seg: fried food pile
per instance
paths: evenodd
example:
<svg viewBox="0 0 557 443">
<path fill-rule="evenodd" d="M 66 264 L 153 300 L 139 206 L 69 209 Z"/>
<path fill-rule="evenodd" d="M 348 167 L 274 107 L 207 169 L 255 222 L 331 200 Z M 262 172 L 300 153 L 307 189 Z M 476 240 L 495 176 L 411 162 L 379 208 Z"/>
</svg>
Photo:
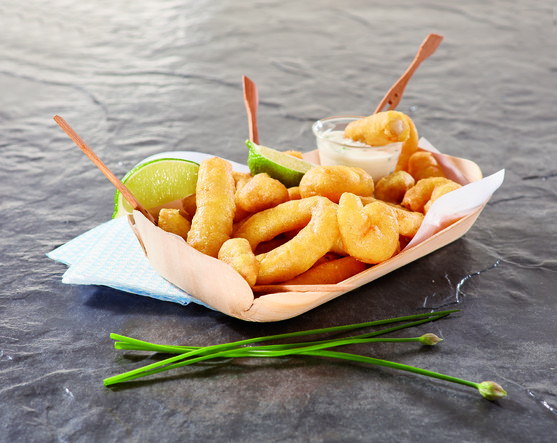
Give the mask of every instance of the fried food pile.
<svg viewBox="0 0 557 443">
<path fill-rule="evenodd" d="M 215 156 L 200 163 L 196 193 L 182 199 L 182 209 L 164 209 L 159 212 L 158 227 L 183 237 L 191 247 L 231 265 L 251 286 L 282 284 L 335 284 L 361 272 L 371 266 L 389 259 L 401 251 L 417 232 L 427 212 L 435 200 L 461 186 L 445 177 L 432 156 L 420 150 L 409 156 L 405 170 L 398 170 L 375 183 L 370 175 L 359 168 L 344 166 L 316 166 L 305 174 L 298 187 L 287 188 L 280 182 L 263 173 L 253 175 L 233 171 L 230 163 Z"/>
</svg>

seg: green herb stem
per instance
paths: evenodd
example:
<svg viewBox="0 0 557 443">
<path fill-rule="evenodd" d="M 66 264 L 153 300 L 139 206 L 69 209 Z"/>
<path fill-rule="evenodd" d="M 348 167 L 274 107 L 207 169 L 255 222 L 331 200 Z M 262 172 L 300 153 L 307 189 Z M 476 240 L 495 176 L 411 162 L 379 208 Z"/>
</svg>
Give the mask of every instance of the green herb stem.
<svg viewBox="0 0 557 443">
<path fill-rule="evenodd" d="M 106 386 L 142 377 L 183 366 L 214 358 L 225 357 L 242 357 L 249 356 L 249 353 L 275 352 L 274 357 L 289 351 L 293 353 L 300 349 L 322 349 L 328 347 L 365 342 L 369 343 L 378 340 L 371 337 L 436 320 L 459 310 L 433 312 L 356 324 L 310 330 L 252 338 L 224 344 L 200 347 L 167 346 L 154 344 L 116 334 L 111 334 L 111 338 L 121 341 L 116 343 L 115 347 L 122 349 L 146 350 L 171 353 L 178 352 L 179 355 L 103 380 Z M 266 352 L 263 346 L 251 347 L 245 347 L 245 345 L 262 342 L 302 336 L 346 331 L 368 327 L 406 321 L 417 320 L 397 326 L 350 338 L 325 340 L 319 342 L 299 343 L 284 345 L 268 345 Z M 417 341 L 420 339 L 413 339 L 410 341 Z M 273 355 L 266 354 L 271 358 Z"/>
<path fill-rule="evenodd" d="M 203 347 L 187 346 L 177 346 L 159 345 L 112 333 L 110 337 L 119 341 L 115 343 L 115 349 L 132 350 L 140 350 L 165 353 L 183 353 L 198 350 L 204 353 L 224 349 L 229 349 L 259 342 L 268 341 L 307 335 L 313 335 L 343 331 L 409 320 L 416 318 L 423 318 L 421 320 L 373 332 L 352 337 L 356 339 L 371 337 L 382 335 L 399 330 L 438 320 L 458 310 L 452 310 L 450 311 L 441 311 L 436 313 L 422 314 L 411 316 L 344 326 L 319 329 L 256 338 L 238 341 L 220 345 L 215 345 Z M 328 339 L 330 340 L 313 341 L 306 344 L 311 344 L 332 342 L 336 339 Z M 281 345 L 284 346 L 298 347 L 307 343 L 296 343 L 291 345 Z"/>
<path fill-rule="evenodd" d="M 478 389 L 479 389 L 479 383 L 474 382 L 443 374 L 407 365 L 389 361 L 363 356 L 335 351 L 329 351 L 325 350 L 319 351 L 313 351 L 309 350 L 300 352 L 299 354 L 306 355 L 310 355 L 320 357 L 327 357 L 347 360 L 375 365 L 406 371 L 455 383 Z"/>
</svg>

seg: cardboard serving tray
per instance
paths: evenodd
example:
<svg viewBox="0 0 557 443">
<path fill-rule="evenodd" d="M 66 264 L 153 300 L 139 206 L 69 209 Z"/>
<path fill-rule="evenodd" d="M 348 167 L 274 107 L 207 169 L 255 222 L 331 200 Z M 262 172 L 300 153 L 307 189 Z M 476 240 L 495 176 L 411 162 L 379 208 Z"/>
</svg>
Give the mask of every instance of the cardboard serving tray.
<svg viewBox="0 0 557 443">
<path fill-rule="evenodd" d="M 215 258 L 206 255 L 189 246 L 181 237 L 166 232 L 154 225 L 137 210 L 130 216 L 130 223 L 152 266 L 160 275 L 189 294 L 213 308 L 225 314 L 244 320 L 259 322 L 279 321 L 297 316 L 378 278 L 426 255 L 460 238 L 471 228 L 485 206 L 485 202 L 469 210 L 467 214 L 450 217 L 427 231 L 426 238 L 411 243 L 400 253 L 388 260 L 372 267 L 336 285 L 316 286 L 306 285 L 295 291 L 255 294 L 245 280 L 229 265 Z M 444 166 L 447 175 L 455 178 L 462 184 L 477 182 L 483 178 L 480 168 L 472 161 L 440 154 L 436 154 Z M 316 151 L 305 154 L 306 159 L 319 163 Z"/>
</svg>

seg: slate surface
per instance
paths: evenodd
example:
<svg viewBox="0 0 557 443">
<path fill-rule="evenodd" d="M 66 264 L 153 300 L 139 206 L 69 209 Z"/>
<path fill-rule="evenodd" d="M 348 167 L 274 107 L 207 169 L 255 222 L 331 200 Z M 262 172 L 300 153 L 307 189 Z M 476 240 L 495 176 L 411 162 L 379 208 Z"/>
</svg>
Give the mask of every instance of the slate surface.
<svg viewBox="0 0 557 443">
<path fill-rule="evenodd" d="M 7 0 L 0 5 L 0 212 L 0 441 L 440 441 L 549 442 L 557 439 L 557 316 L 555 238 L 557 159 L 557 74 L 555 12 L 553 2 L 465 2 L 458 5 L 431 1 L 380 2 L 376 1 L 228 1 L 48 2 Z M 45 253 L 111 218 L 113 187 L 55 124 L 51 117 L 60 113 L 118 176 L 123 176 L 137 161 L 161 151 L 194 150 L 245 162 L 247 127 L 241 84 L 242 74 L 254 79 L 260 91 L 259 132 L 262 143 L 279 148 L 314 149 L 311 123 L 327 115 L 371 113 L 387 90 L 408 66 L 422 40 L 432 31 L 446 36 L 439 50 L 421 66 L 409 84 L 398 109 L 412 116 L 421 133 L 443 152 L 478 162 L 486 176 L 505 167 L 506 178 L 468 235 L 441 250 L 295 319 L 273 324 L 248 324 L 194 304 L 183 306 L 97 286 L 64 285 L 61 280 L 65 266 L 47 258 Z M 404 345 L 358 346 L 350 350 L 478 381 L 495 379 L 505 387 L 509 397 L 490 404 L 469 388 L 376 367 L 308 358 L 227 362 L 166 373 L 152 379 L 104 389 L 102 379 L 153 361 L 149 356 L 116 351 L 108 335 L 113 332 L 159 343 L 205 345 L 261 335 L 337 325 L 447 308 L 462 309 L 448 319 L 407 332 L 415 334 L 431 331 L 445 339 L 433 349 Z"/>
</svg>

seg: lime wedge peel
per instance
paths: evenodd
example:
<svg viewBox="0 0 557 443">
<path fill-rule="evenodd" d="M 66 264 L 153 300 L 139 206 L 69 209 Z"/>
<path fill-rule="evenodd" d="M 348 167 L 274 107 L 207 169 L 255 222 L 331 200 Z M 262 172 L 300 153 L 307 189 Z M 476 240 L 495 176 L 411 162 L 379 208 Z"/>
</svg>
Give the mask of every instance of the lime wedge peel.
<svg viewBox="0 0 557 443">
<path fill-rule="evenodd" d="M 247 163 L 252 175 L 260 173 L 266 173 L 273 178 L 280 181 L 287 187 L 291 187 L 298 186 L 302 177 L 307 171 L 315 166 L 314 164 L 268 147 L 256 144 L 249 140 L 246 140 L 246 144 L 249 150 L 248 159 Z"/>
<path fill-rule="evenodd" d="M 184 159 L 168 158 L 162 158 L 138 164 L 121 179 L 126 186 L 145 208 L 149 209 L 187 196 L 195 192 L 199 164 Z M 118 217 L 132 213 L 132 208 L 117 189 L 114 199 L 115 204 L 112 218 Z"/>
</svg>

